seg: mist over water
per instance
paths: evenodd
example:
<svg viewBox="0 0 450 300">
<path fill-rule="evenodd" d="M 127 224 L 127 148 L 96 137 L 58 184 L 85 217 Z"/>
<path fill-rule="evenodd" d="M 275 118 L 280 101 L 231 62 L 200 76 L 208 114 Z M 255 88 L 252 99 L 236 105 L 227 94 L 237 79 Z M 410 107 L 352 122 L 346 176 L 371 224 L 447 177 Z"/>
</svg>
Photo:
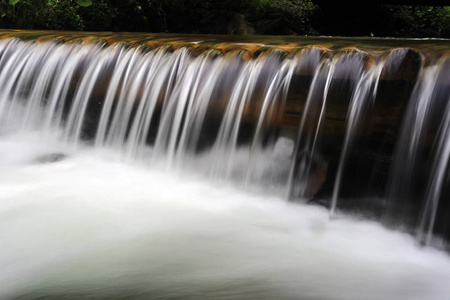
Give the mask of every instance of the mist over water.
<svg viewBox="0 0 450 300">
<path fill-rule="evenodd" d="M 389 231 L 378 224 L 343 215 L 331 220 L 327 210 L 320 207 L 289 203 L 280 197 L 261 192 L 248 193 L 223 182 L 219 184 L 191 173 L 172 173 L 152 168 L 135 166 L 118 161 L 113 152 L 107 153 L 85 146 L 72 153 L 51 137 L 45 138 L 41 132 L 18 132 L 0 137 L 0 237 L 2 246 L 0 264 L 1 299 L 300 299 L 444 299 L 450 292 L 450 260 L 447 254 L 431 248 L 417 248 L 411 235 Z M 67 156 L 52 162 L 42 158 L 59 151 Z"/>
</svg>

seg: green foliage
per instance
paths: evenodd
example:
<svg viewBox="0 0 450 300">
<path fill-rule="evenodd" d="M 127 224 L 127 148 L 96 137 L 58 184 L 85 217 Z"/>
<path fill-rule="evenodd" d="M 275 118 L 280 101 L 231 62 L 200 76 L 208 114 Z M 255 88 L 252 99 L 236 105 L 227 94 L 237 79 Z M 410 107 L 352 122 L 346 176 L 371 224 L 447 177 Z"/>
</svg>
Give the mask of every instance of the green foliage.
<svg viewBox="0 0 450 300">
<path fill-rule="evenodd" d="M 83 30 L 146 31 L 177 31 L 194 32 L 203 30 L 204 26 L 211 26 L 210 22 L 217 23 L 225 23 L 236 13 L 247 15 L 266 15 L 273 11 L 293 11 L 299 7 L 293 7 L 292 3 L 307 2 L 299 0 L 169 0 L 0 0 L 0 27 L 65 30 Z"/>
<path fill-rule="evenodd" d="M 236 32 L 231 26 L 244 26 L 241 28 L 254 28 L 253 32 L 261 34 L 317 34 L 312 24 L 327 24 L 327 19 L 320 20 L 320 9 L 310 0 L 0 0 L 0 28 L 38 29 L 107 31 L 142 31 L 159 32 L 163 31 L 197 33 L 223 33 Z M 450 7 L 410 6 L 394 6 L 402 9 L 384 9 L 390 14 L 386 23 L 381 20 L 375 25 L 389 23 L 388 29 L 384 34 L 388 35 L 395 31 L 400 36 L 444 37 L 450 38 Z"/>
<path fill-rule="evenodd" d="M 12 25 L 11 27 L 18 28 L 33 28 L 38 20 L 37 12 L 45 8 L 47 4 L 47 0 L 1 0 L 0 5 L 0 14 L 4 20 Z"/>
<path fill-rule="evenodd" d="M 429 6 L 419 6 L 414 9 L 413 17 L 417 20 L 419 26 L 425 30 L 429 30 L 435 37 L 450 37 L 450 6 L 439 7 Z"/>
<path fill-rule="evenodd" d="M 88 7 L 92 5 L 92 1 L 90 0 L 77 0 L 77 4 L 83 7 Z"/>
<path fill-rule="evenodd" d="M 77 11 L 82 20 L 84 30 L 93 31 L 104 31 L 111 30 L 115 19 L 117 15 L 117 9 L 113 8 L 107 0 L 97 0 L 90 6 L 80 6 Z"/>
<path fill-rule="evenodd" d="M 83 21 L 79 14 L 77 10 L 78 6 L 73 2 L 69 0 L 63 0 L 59 1 L 55 0 L 49 0 L 46 9 L 39 13 L 41 27 L 45 29 L 60 30 L 83 30 L 84 28 Z"/>
</svg>

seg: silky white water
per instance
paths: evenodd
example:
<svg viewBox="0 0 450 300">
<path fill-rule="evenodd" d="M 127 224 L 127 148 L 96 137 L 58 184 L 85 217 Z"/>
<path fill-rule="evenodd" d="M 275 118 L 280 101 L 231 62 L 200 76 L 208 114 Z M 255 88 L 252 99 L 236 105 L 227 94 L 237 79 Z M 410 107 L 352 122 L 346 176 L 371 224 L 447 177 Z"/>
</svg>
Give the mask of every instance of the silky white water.
<svg viewBox="0 0 450 300">
<path fill-rule="evenodd" d="M 185 47 L 172 52 L 165 46 L 148 51 L 123 45 L 35 43 L 11 39 L 0 41 L 0 299 L 293 299 L 312 300 L 429 299 L 448 300 L 450 293 L 450 259 L 448 254 L 430 247 L 418 247 L 417 240 L 435 246 L 433 231 L 437 222 L 441 233 L 443 216 L 437 216 L 438 205 L 445 197 L 448 159 L 449 111 L 427 102 L 447 103 L 450 66 L 445 59 L 436 67 L 428 66 L 418 77 L 404 124 L 398 155 L 394 162 L 390 198 L 383 198 L 383 191 L 367 192 L 363 197 L 377 197 L 378 208 L 385 209 L 386 202 L 397 203 L 415 190 L 411 180 L 425 163 L 402 154 L 404 150 L 412 150 L 414 158 L 427 149 L 416 148 L 415 136 L 423 130 L 438 132 L 430 159 L 432 166 L 420 180 L 424 187 L 424 203 L 418 240 L 407 234 L 388 230 L 377 223 L 341 213 L 340 205 L 346 202 L 342 186 L 355 184 L 345 176 L 344 168 L 351 163 L 364 121 L 372 116 L 384 63 L 383 54 L 369 66 L 365 64 L 368 53 L 346 51 L 329 56 L 310 49 L 288 57 L 281 51 L 269 51 L 247 61 L 240 51 L 223 55 L 213 49 L 197 56 Z M 298 129 L 274 128 L 287 105 L 288 94 L 294 75 L 302 65 L 302 59 L 315 70 Z M 336 101 L 348 101 L 342 149 L 330 154 L 323 129 Z M 414 103 L 440 111 L 436 117 L 416 115 Z M 317 203 L 331 203 L 332 219 L 326 208 L 300 203 L 312 199 Z M 327 188 L 333 195 L 321 202 L 320 188 Z M 404 163 L 413 163 L 412 171 L 405 175 Z M 373 176 L 389 176 L 378 170 L 373 170 Z M 411 137 L 409 125 L 416 118 Z M 351 199 L 358 204 L 368 199 Z"/>
<path fill-rule="evenodd" d="M 324 208 L 290 203 L 280 198 L 262 193 L 250 194 L 223 183 L 218 184 L 189 174 L 172 174 L 154 169 L 126 164 L 118 161 L 114 153 L 104 153 L 87 146 L 71 152 L 56 139 L 38 132 L 24 131 L 1 135 L 0 140 L 0 299 L 282 299 L 408 299 L 446 299 L 450 293 L 450 258 L 446 253 L 430 248 L 416 248 L 413 238 L 407 234 L 389 231 L 378 224 L 342 215 L 332 221 Z M 67 157 L 54 161 L 44 161 L 51 153 L 65 153 Z"/>
</svg>

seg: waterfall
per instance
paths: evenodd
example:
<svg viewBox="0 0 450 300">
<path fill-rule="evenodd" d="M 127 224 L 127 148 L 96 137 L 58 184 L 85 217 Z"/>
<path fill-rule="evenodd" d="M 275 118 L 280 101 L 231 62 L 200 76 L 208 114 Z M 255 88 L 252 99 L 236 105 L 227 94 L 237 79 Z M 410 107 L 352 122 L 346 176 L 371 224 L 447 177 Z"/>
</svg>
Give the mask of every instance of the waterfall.
<svg viewBox="0 0 450 300">
<path fill-rule="evenodd" d="M 0 298 L 5 299 L 171 299 L 175 298 L 368 300 L 391 299 L 440 299 L 449 293 L 450 190 L 450 61 L 446 46 L 439 41 L 407 41 L 411 48 L 404 48 L 405 41 L 286 38 L 284 45 L 270 37 L 260 43 L 223 37 L 223 42 L 209 36 L 150 35 L 133 39 L 127 34 L 110 36 L 111 40 L 87 39 L 87 34 L 47 33 L 48 37 L 34 39 L 34 33 L 0 32 L 0 244 Z"/>
<path fill-rule="evenodd" d="M 447 193 L 448 165 L 448 89 L 449 67 L 448 58 L 435 59 L 424 66 L 420 56 L 416 67 L 417 76 L 408 82 L 411 91 L 404 102 L 389 104 L 397 114 L 386 117 L 400 120 L 397 125 L 385 128 L 377 142 L 371 139 L 382 115 L 377 110 L 383 100 L 381 94 L 389 92 L 389 78 L 393 73 L 391 64 L 400 64 L 410 53 L 401 49 L 376 53 L 345 49 L 332 52 L 308 46 L 294 54 L 275 49 L 263 52 L 251 60 L 245 51 L 235 50 L 225 54 L 213 49 L 197 54 L 185 46 L 174 51 L 165 45 L 157 48 L 131 47 L 119 43 L 110 47 L 100 43 L 63 43 L 22 41 L 17 39 L 2 39 L 0 50 L 0 119 L 4 126 L 11 115 L 22 117 L 15 129 L 39 128 L 50 134 L 57 128 L 61 130 L 61 137 L 74 150 L 82 143 L 88 143 L 99 149 L 113 149 L 129 162 L 148 164 L 170 171 L 190 170 L 216 180 L 230 180 L 247 189 L 264 187 L 293 201 L 315 201 L 329 207 L 332 215 L 340 208 L 358 210 L 373 206 L 373 197 L 383 198 L 375 205 L 388 222 L 401 216 L 408 219 L 412 228 L 417 227 L 417 239 L 429 244 L 438 218 L 445 218 L 437 210 Z M 379 164 L 369 161 L 370 155 L 391 156 L 393 161 L 384 173 L 377 172 Z M 303 105 L 296 117 L 298 125 L 284 126 L 289 105 Z M 366 193 L 353 195 L 347 187 L 360 184 L 366 187 Z M 366 165 L 374 164 L 363 176 L 357 172 Z M 439 235 L 446 235 L 446 225 L 439 225 Z M 373 184 L 381 177 L 386 177 L 386 184 Z M 370 147 L 374 142 L 383 145 L 379 150 Z M 301 92 L 295 92 L 296 84 L 303 84 Z M 367 199 L 354 204 L 354 198 Z M 300 93 L 308 96 L 301 99 Z"/>
<path fill-rule="evenodd" d="M 407 217 L 418 219 L 417 236 L 418 242 L 427 244 L 431 242 L 433 231 L 438 213 L 437 209 L 439 205 L 443 208 L 441 214 L 446 214 L 445 194 L 448 184 L 448 163 L 449 155 L 448 150 L 449 144 L 448 139 L 449 113 L 448 106 L 450 90 L 447 81 L 450 74 L 450 66 L 448 58 L 443 58 L 432 65 L 425 67 L 421 72 L 411 97 L 409 107 L 403 122 L 403 128 L 398 143 L 391 179 L 391 186 L 388 199 L 394 203 L 402 202 L 406 209 L 411 209 L 412 203 L 416 202 L 420 203 L 420 210 Z M 445 229 L 440 225 L 441 234 Z"/>
</svg>

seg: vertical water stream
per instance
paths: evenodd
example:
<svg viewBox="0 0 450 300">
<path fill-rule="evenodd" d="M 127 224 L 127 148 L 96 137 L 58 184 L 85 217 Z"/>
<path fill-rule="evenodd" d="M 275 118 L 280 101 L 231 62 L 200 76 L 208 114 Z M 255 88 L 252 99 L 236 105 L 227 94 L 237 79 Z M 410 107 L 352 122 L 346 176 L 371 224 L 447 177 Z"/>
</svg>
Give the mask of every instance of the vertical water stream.
<svg viewBox="0 0 450 300">
<path fill-rule="evenodd" d="M 437 222 L 439 234 L 444 234 L 447 226 L 437 209 L 447 194 L 449 152 L 448 59 L 435 60 L 421 69 L 404 115 L 399 113 L 403 127 L 401 133 L 387 129 L 381 140 L 389 138 L 397 141 L 395 158 L 388 175 L 381 175 L 374 170 L 361 177 L 355 170 L 356 153 L 360 151 L 358 165 L 368 161 L 363 149 L 359 150 L 362 141 L 372 143 L 366 135 L 373 127 L 367 120 L 382 118 L 374 112 L 383 72 L 387 72 L 386 53 L 371 53 L 349 49 L 321 52 L 308 47 L 294 55 L 278 50 L 264 52 L 250 60 L 244 51 L 234 51 L 224 54 L 216 50 L 210 50 L 198 55 L 186 47 L 174 51 L 164 46 L 152 50 L 120 44 L 108 47 L 103 44 L 66 44 L 25 42 L 11 38 L 0 42 L 0 124 L 6 125 L 11 116 L 21 115 L 14 129 L 43 129 L 49 134 L 61 128 L 63 140 L 75 150 L 83 143 L 92 143 L 97 149 L 113 149 L 129 162 L 138 162 L 177 171 L 188 170 L 219 180 L 230 180 L 247 189 L 264 188 L 295 201 L 318 201 L 327 206 L 333 216 L 340 207 L 357 210 L 364 206 L 353 201 L 360 195 L 353 195 L 347 186 L 361 182 L 370 187 L 375 177 L 389 177 L 388 183 L 377 190 L 383 199 L 376 205 L 391 219 L 398 218 L 399 207 L 404 206 L 410 225 L 417 228 L 417 240 L 429 245 Z M 292 100 L 292 91 L 297 83 L 293 78 L 305 68 L 312 69 L 310 84 L 303 91 L 306 96 L 295 128 L 284 126 L 285 108 L 301 99 Z M 310 65 L 300 65 L 302 60 Z"/>
</svg>

